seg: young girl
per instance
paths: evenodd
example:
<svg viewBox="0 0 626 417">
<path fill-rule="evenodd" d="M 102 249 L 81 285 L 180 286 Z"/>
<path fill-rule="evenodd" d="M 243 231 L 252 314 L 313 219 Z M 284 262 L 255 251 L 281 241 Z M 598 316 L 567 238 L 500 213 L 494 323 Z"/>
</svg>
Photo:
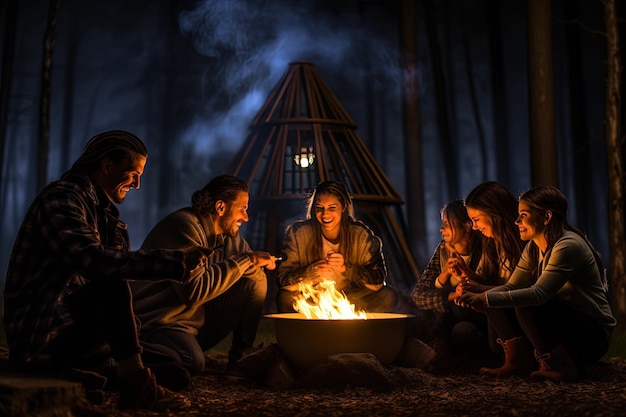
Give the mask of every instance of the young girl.
<svg viewBox="0 0 626 417">
<path fill-rule="evenodd" d="M 478 274 L 484 273 L 482 266 L 482 234 L 472 228 L 472 224 L 462 200 L 455 200 L 441 208 L 441 230 L 442 240 L 435 250 L 429 262 L 420 277 L 411 295 L 411 299 L 416 307 L 425 312 L 422 321 L 420 339 L 439 339 L 450 345 L 455 352 L 469 352 L 481 355 L 488 351 L 487 338 L 487 325 L 485 315 L 466 307 L 459 306 L 453 302 L 459 295 L 456 289 L 462 280 L 461 273 L 454 267 L 459 257 L 469 269 L 478 273 L 473 277 L 477 289 L 482 288 L 486 289 L 495 286 L 483 281 Z"/>
<path fill-rule="evenodd" d="M 606 353 L 616 321 L 612 314 L 608 299 L 605 269 L 599 255 L 582 232 L 568 224 L 566 220 L 568 205 L 567 199 L 557 188 L 550 186 L 538 186 L 521 194 L 516 222 L 521 239 L 528 242 L 519 261 L 508 283 L 482 294 L 465 293 L 461 297 L 462 302 L 485 310 L 488 317 L 499 315 L 505 309 L 514 309 L 523 331 L 519 332 L 505 320 L 497 320 L 495 328 L 505 347 L 505 362 L 503 366 L 495 369 L 483 368 L 482 372 L 487 375 L 506 376 L 514 374 L 559 381 L 569 381 L 578 378 L 582 365 L 598 359 Z M 532 351 L 526 340 L 533 346 L 535 358 L 540 364 L 532 360 Z"/>
<path fill-rule="evenodd" d="M 285 259 L 279 266 L 277 273 L 279 288 L 277 296 L 277 307 L 280 312 L 293 312 L 294 297 L 299 295 L 299 282 L 315 284 L 323 280 L 335 280 L 337 290 L 343 292 L 356 309 L 368 312 L 392 312 L 397 302 L 397 293 L 385 284 L 387 272 L 382 251 L 382 242 L 364 223 L 355 220 L 352 200 L 343 184 L 333 181 L 324 181 L 317 185 L 309 199 L 306 220 L 300 220 L 289 226 L 286 231 L 283 252 Z"/>
</svg>

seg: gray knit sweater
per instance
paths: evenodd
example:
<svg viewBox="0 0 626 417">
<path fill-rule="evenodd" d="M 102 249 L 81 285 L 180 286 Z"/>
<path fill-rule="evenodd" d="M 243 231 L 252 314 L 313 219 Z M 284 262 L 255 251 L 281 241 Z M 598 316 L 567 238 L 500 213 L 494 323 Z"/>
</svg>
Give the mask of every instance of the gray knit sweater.
<svg viewBox="0 0 626 417">
<path fill-rule="evenodd" d="M 534 242 L 528 243 L 515 270 L 506 284 L 492 289 L 486 293 L 489 307 L 507 307 L 540 305 L 555 297 L 569 304 L 575 309 L 596 320 L 599 324 L 608 328 L 615 326 L 616 321 L 612 314 L 607 295 L 599 271 L 592 253 L 587 244 L 579 235 L 573 232 L 566 231 L 539 265 L 540 269 L 539 275 L 535 284 L 530 272 L 531 268 L 529 261 L 529 249 Z"/>
<path fill-rule="evenodd" d="M 140 323 L 140 334 L 144 337 L 155 331 L 164 328 L 175 329 L 196 335 L 200 326 L 204 324 L 204 315 L 203 304 L 226 292 L 236 282 L 243 277 L 255 280 L 267 279 L 262 268 L 255 267 L 245 253 L 251 251 L 247 242 L 239 234 L 235 237 L 216 235 L 211 217 L 198 217 L 191 208 L 184 208 L 172 213 L 163 219 L 153 228 L 144 241 L 142 248 L 172 248 L 183 249 L 193 246 L 199 245 L 214 249 L 214 253 L 209 258 L 209 267 L 198 269 L 184 284 L 172 281 L 152 282 L 135 282 L 131 284 L 135 313 Z"/>
</svg>

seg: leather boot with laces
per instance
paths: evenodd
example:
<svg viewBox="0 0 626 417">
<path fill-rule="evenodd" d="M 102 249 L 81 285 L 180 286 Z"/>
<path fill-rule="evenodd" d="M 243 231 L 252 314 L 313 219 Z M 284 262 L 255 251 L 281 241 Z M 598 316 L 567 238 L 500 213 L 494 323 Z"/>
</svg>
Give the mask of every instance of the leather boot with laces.
<svg viewBox="0 0 626 417">
<path fill-rule="evenodd" d="M 547 379 L 559 382 L 561 381 L 568 382 L 578 379 L 579 373 L 577 368 L 574 362 L 564 346 L 559 345 L 551 352 L 541 354 L 539 351 L 535 350 L 535 356 L 540 365 L 540 370 L 531 373 L 531 378 L 535 380 L 543 380 Z"/>
<path fill-rule="evenodd" d="M 496 340 L 503 348 L 505 356 L 505 363 L 499 368 L 481 368 L 480 373 L 486 376 L 498 378 L 506 378 L 515 375 L 515 376 L 528 377 L 532 371 L 537 370 L 537 364 L 533 355 L 533 351 L 530 345 L 525 338 L 519 337 L 504 341 L 500 339 Z"/>
</svg>

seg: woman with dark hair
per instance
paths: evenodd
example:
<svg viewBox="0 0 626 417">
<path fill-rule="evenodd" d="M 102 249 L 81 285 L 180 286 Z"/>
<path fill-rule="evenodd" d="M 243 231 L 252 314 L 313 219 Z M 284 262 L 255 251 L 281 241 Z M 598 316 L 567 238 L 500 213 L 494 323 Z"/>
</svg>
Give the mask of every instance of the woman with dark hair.
<svg viewBox="0 0 626 417">
<path fill-rule="evenodd" d="M 480 274 L 467 266 L 462 258 L 456 258 L 450 266 L 463 278 L 457 288 L 459 294 L 468 293 L 481 293 L 491 288 L 495 285 L 501 285 L 506 283 L 519 259 L 523 245 L 514 223 L 517 213 L 517 198 L 505 187 L 496 181 L 487 181 L 475 187 L 464 199 L 464 204 L 474 230 L 480 231 L 484 237 L 482 249 L 483 253 Z M 489 332 L 488 341 L 492 351 L 500 355 L 508 348 L 514 348 L 502 344 L 493 331 L 493 326 L 489 325 Z M 488 323 L 500 318 L 487 316 Z M 455 303 L 463 305 L 461 298 L 456 298 Z M 516 324 L 513 316 L 512 323 Z M 489 287 L 483 284 L 490 283 Z"/>
<path fill-rule="evenodd" d="M 499 275 L 506 281 L 520 258 L 523 246 L 514 222 L 517 216 L 517 198 L 505 187 L 496 181 L 488 181 L 477 186 L 466 196 L 464 203 L 474 229 L 480 231 L 485 237 L 490 238 L 485 244 L 483 250 L 486 255 L 486 268 L 490 271 L 500 271 Z"/>
<path fill-rule="evenodd" d="M 385 284 L 387 272 L 382 249 L 382 241 L 365 224 L 354 219 L 354 210 L 351 197 L 343 184 L 333 181 L 324 181 L 317 185 L 309 197 L 306 219 L 298 221 L 288 227 L 286 231 L 283 252 L 285 259 L 279 266 L 277 275 L 279 288 L 277 303 L 279 312 L 294 312 L 294 298 L 300 293 L 299 286 L 300 282 L 314 285 L 324 280 L 335 281 L 335 288 L 344 293 L 356 309 L 368 312 L 389 312 L 394 309 L 397 301 L 397 293 Z"/>
<path fill-rule="evenodd" d="M 463 279 L 455 267 L 457 258 L 461 258 L 471 271 L 475 271 L 477 275 L 473 278 L 477 287 L 487 289 L 495 286 L 493 282 L 483 282 L 479 275 L 484 273 L 482 256 L 483 238 L 480 232 L 472 229 L 472 224 L 462 200 L 454 200 L 441 208 L 441 228 L 442 239 L 434 252 L 411 294 L 411 298 L 415 306 L 425 312 L 419 337 L 426 340 L 442 340 L 446 345 L 450 344 L 455 353 L 468 352 L 483 355 L 488 352 L 487 335 L 487 324 L 485 315 L 470 308 L 457 305 L 453 302 L 460 296 L 459 285 Z"/>
<path fill-rule="evenodd" d="M 505 349 L 505 362 L 502 367 L 494 369 L 485 368 L 481 370 L 484 374 L 497 376 L 520 375 L 529 375 L 533 378 L 566 381 L 577 379 L 585 364 L 598 359 L 606 353 L 616 321 L 612 314 L 607 295 L 608 288 L 604 266 L 600 257 L 583 232 L 568 224 L 566 218 L 568 203 L 566 198 L 555 186 L 539 186 L 522 193 L 519 199 L 518 217 L 515 222 L 522 240 L 528 241 L 520 259 L 508 283 L 482 294 L 462 294 L 461 301 L 485 311 L 488 317 L 513 308 L 523 332 L 518 331 L 506 321 L 494 322 L 496 331 L 506 347 L 512 340 L 521 341 L 528 340 L 534 349 L 534 362 L 531 347 L 525 342 L 516 344 L 516 349 Z"/>
</svg>

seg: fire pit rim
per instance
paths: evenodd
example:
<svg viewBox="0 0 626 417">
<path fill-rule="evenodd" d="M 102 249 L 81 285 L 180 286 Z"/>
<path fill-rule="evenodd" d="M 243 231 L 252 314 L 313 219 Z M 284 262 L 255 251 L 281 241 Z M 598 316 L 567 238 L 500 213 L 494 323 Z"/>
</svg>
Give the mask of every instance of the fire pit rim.
<svg viewBox="0 0 626 417">
<path fill-rule="evenodd" d="M 340 353 L 372 353 L 384 364 L 392 363 L 401 350 L 405 336 L 405 326 L 406 320 L 416 316 L 408 314 L 396 313 L 369 313 L 371 318 L 308 319 L 303 313 L 276 313 L 263 316 L 274 320 L 278 346 L 289 361 L 301 369 L 309 368 L 317 363 L 325 357 Z"/>
<path fill-rule="evenodd" d="M 346 321 L 373 320 L 371 319 L 380 320 L 384 320 L 405 319 L 414 318 L 415 316 L 411 314 L 401 313 L 366 313 L 366 318 L 332 318 L 328 319 L 322 318 L 308 318 L 302 313 L 294 312 L 296 313 L 274 313 L 266 314 L 262 317 L 273 319 L 301 320 L 314 321 Z"/>
</svg>

